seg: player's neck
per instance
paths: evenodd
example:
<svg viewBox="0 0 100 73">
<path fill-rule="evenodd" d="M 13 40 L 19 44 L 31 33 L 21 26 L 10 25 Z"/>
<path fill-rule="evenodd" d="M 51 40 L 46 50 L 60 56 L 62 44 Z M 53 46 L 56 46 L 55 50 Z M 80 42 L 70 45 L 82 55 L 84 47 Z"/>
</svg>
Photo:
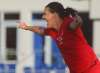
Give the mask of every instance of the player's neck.
<svg viewBox="0 0 100 73">
<path fill-rule="evenodd" d="M 55 28 L 58 32 L 60 28 L 62 23 L 63 23 L 63 19 L 58 19 L 56 22 L 56 24 L 54 28 Z"/>
</svg>

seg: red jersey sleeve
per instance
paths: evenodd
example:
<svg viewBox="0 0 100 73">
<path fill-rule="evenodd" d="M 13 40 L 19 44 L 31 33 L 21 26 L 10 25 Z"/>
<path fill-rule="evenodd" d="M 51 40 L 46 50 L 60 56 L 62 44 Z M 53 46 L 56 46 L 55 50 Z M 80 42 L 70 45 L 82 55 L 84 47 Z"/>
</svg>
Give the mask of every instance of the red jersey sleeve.
<svg viewBox="0 0 100 73">
<path fill-rule="evenodd" d="M 48 35 L 52 37 L 54 39 L 58 38 L 57 37 L 57 31 L 55 29 L 51 28 L 47 28 L 45 29 L 44 30 L 44 35 Z"/>
</svg>

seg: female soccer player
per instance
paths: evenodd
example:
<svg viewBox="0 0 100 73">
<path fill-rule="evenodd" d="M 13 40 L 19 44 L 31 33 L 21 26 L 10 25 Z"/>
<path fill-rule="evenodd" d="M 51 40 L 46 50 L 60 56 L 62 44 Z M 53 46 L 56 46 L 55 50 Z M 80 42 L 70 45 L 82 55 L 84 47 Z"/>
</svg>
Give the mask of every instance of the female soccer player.
<svg viewBox="0 0 100 73">
<path fill-rule="evenodd" d="M 30 26 L 25 23 L 20 23 L 19 28 L 26 30 L 31 30 L 29 31 L 35 32 L 41 35 L 50 35 L 56 42 L 60 50 L 65 62 L 68 66 L 70 70 L 70 73 L 100 73 L 100 63 L 92 49 L 88 44 L 86 40 L 85 39 L 80 27 L 81 27 L 82 23 L 82 20 L 78 14 L 79 13 L 75 10 L 71 8 L 66 8 L 65 10 L 61 3 L 56 2 L 52 2 L 50 3 L 45 7 L 43 15 L 43 20 L 44 18 L 47 22 L 47 28 L 43 28 L 38 26 Z"/>
</svg>

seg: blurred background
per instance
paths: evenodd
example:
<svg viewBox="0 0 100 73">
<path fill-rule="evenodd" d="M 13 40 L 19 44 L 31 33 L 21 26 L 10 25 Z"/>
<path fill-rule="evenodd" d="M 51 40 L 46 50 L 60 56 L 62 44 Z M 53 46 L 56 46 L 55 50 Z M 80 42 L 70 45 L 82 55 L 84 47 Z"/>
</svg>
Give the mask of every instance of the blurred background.
<svg viewBox="0 0 100 73">
<path fill-rule="evenodd" d="M 55 1 L 57 1 L 63 4 L 66 9 L 66 7 L 70 7 L 74 8 L 79 11 L 79 13 L 83 20 L 84 25 L 82 26 L 82 30 L 90 46 L 91 46 L 98 57 L 99 59 L 100 55 L 100 13 L 99 15 L 100 11 L 100 0 L 0 0 L 0 73 L 69 73 L 68 67 L 65 65 L 62 57 L 60 53 L 59 49 L 54 41 L 48 36 L 46 36 L 44 37 L 37 34 L 33 33 L 32 32 L 19 29 L 16 27 L 20 21 L 22 21 L 26 22 L 30 25 L 34 26 L 34 25 L 46 27 L 46 23 L 43 19 L 42 21 L 42 13 L 45 6 L 46 5 L 50 2 Z"/>
</svg>

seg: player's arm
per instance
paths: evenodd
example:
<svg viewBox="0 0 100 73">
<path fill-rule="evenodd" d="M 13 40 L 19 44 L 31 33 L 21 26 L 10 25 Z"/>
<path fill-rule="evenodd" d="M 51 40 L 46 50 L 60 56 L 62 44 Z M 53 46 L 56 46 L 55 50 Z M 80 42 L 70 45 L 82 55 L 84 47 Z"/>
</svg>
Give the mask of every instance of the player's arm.
<svg viewBox="0 0 100 73">
<path fill-rule="evenodd" d="M 80 16 L 78 15 L 77 14 L 74 18 L 74 20 L 70 23 L 69 28 L 72 30 L 74 30 L 78 27 L 82 25 L 82 20 Z"/>
<path fill-rule="evenodd" d="M 45 28 L 37 26 L 30 26 L 24 23 L 20 23 L 18 27 L 19 28 L 26 30 L 27 30 L 37 33 L 41 35 L 44 35 L 44 30 Z"/>
</svg>

